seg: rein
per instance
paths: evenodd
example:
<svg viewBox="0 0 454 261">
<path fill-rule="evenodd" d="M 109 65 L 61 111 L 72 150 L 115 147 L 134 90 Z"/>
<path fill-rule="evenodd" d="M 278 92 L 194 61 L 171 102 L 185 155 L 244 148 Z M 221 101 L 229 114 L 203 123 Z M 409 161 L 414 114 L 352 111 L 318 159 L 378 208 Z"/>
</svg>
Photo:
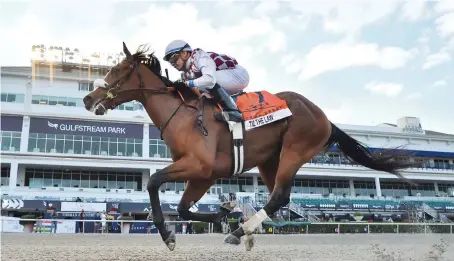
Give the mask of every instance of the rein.
<svg viewBox="0 0 454 261">
<path fill-rule="evenodd" d="M 198 114 L 197 117 L 197 124 L 201 129 L 204 136 L 209 135 L 206 129 L 203 125 L 203 101 L 202 103 L 201 110 L 197 107 L 187 103 L 181 93 L 177 88 L 168 86 L 157 89 L 151 88 L 145 88 L 143 80 L 139 68 L 139 63 L 128 59 L 124 59 L 131 64 L 126 74 L 111 84 L 106 86 L 107 90 L 106 97 L 105 99 L 110 99 L 112 100 L 117 97 L 120 93 L 127 92 L 133 92 L 140 91 L 141 94 L 146 105 L 147 99 L 145 95 L 144 96 L 144 91 L 153 93 L 158 94 L 166 94 L 170 92 L 177 91 L 182 101 L 179 105 L 173 112 L 169 118 L 162 126 L 158 126 L 160 133 L 160 137 L 163 141 L 163 134 L 165 129 L 168 125 L 177 112 L 183 104 L 190 108 L 192 108 L 196 110 Z M 139 88 L 135 89 L 131 89 L 123 90 L 119 88 L 125 83 L 124 82 L 130 78 L 135 68 L 136 69 L 139 80 Z M 113 107 L 116 107 L 115 102 L 113 102 Z M 162 76 L 158 75 L 162 80 Z M 200 96 L 199 99 L 204 97 Z"/>
</svg>

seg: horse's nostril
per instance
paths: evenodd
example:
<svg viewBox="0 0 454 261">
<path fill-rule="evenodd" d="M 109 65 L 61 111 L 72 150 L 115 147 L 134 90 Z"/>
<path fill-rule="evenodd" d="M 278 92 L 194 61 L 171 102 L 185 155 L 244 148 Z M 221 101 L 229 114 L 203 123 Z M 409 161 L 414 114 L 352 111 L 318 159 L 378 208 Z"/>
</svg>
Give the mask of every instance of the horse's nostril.
<svg viewBox="0 0 454 261">
<path fill-rule="evenodd" d="M 84 104 L 86 104 L 90 102 L 91 100 L 92 102 L 92 98 L 88 95 L 84 97 L 83 100 Z"/>
</svg>

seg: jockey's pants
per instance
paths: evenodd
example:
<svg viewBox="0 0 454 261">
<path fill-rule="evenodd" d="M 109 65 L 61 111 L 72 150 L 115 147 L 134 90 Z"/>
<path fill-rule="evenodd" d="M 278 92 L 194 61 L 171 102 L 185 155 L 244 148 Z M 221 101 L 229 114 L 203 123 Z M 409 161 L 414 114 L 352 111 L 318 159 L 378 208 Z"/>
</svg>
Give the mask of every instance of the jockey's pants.
<svg viewBox="0 0 454 261">
<path fill-rule="evenodd" d="M 237 92 L 244 90 L 248 86 L 249 82 L 249 75 L 247 71 L 244 67 L 237 65 L 236 68 L 232 69 L 220 70 L 215 72 L 216 83 L 225 89 L 228 94 L 231 95 Z"/>
</svg>

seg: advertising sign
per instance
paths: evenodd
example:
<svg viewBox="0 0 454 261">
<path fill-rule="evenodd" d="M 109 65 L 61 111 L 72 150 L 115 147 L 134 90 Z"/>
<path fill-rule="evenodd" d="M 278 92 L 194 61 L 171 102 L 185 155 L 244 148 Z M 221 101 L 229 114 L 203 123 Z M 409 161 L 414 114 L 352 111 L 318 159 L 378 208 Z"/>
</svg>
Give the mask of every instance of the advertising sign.
<svg viewBox="0 0 454 261">
<path fill-rule="evenodd" d="M 63 134 L 75 135 L 96 136 L 106 137 L 129 138 L 134 138 L 143 139 L 143 124 L 133 124 L 109 122 L 82 121 L 78 120 L 47 119 L 45 118 L 30 118 L 30 133 L 40 133 Z"/>
</svg>

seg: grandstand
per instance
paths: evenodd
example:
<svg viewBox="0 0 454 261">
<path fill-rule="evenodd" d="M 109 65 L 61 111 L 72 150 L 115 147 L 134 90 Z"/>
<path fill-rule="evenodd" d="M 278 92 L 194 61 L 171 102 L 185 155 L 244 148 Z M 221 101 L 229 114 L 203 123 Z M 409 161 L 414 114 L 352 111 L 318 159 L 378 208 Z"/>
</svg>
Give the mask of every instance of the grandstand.
<svg viewBox="0 0 454 261">
<path fill-rule="evenodd" d="M 2 209 L 10 213 L 29 211 L 33 209 L 45 210 L 50 206 L 61 212 L 77 212 L 82 207 L 68 204 L 77 200 L 85 203 L 84 208 L 89 212 L 114 209 L 120 212 L 147 213 L 150 207 L 146 185 L 150 175 L 170 164 L 170 152 L 140 103 L 132 102 L 120 106 L 105 116 L 95 116 L 84 108 L 82 98 L 93 89 L 93 81 L 104 76 L 115 58 L 108 58 L 110 65 L 101 64 L 97 55 L 97 63 L 81 57 L 77 62 L 66 62 L 64 58 L 50 60 L 41 55 L 33 59 L 30 66 L 1 68 L 1 175 Z M 385 123 L 375 126 L 337 125 L 342 129 L 377 152 L 384 148 L 403 146 L 400 150 L 403 155 L 399 160 L 416 163 L 417 167 L 403 171 L 404 175 L 418 183 L 419 187 L 412 187 L 389 174 L 376 172 L 351 163 L 334 147 L 316 156 L 297 173 L 292 191 L 291 203 L 287 206 L 292 219 L 300 218 L 311 221 L 322 221 L 326 216 L 336 219 L 348 219 L 354 213 L 376 220 L 386 217 L 395 220 L 408 219 L 408 211 L 417 208 L 421 218 L 449 223 L 454 214 L 454 135 L 424 130 L 418 117 L 402 117 L 394 124 Z M 218 211 L 221 197 L 235 192 L 242 211 L 248 215 L 255 213 L 267 200 L 267 190 L 255 168 L 235 179 L 222 179 L 210 188 L 194 210 L 202 212 Z M 175 218 L 177 204 L 185 187 L 184 183 L 172 182 L 162 185 L 160 197 L 163 203 L 163 209 L 169 219 Z M 35 45 L 34 50 L 46 51 L 51 49 Z M 74 55 L 73 51 L 63 48 L 68 56 Z"/>
</svg>

